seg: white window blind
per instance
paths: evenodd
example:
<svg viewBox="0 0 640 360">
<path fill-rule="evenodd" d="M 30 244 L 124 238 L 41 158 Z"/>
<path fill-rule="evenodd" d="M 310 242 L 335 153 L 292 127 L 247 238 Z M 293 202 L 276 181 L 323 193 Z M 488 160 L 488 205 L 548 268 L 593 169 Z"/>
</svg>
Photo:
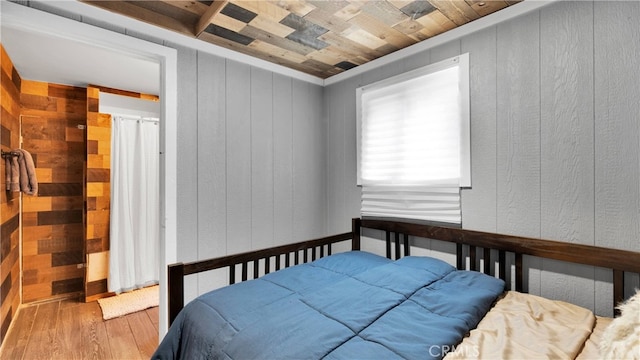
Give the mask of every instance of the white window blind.
<svg viewBox="0 0 640 360">
<path fill-rule="evenodd" d="M 468 53 L 358 89 L 359 133 L 358 180 L 362 188 L 362 216 L 398 217 L 456 223 L 461 223 L 460 198 L 460 186 L 470 186 L 468 67 Z"/>
</svg>

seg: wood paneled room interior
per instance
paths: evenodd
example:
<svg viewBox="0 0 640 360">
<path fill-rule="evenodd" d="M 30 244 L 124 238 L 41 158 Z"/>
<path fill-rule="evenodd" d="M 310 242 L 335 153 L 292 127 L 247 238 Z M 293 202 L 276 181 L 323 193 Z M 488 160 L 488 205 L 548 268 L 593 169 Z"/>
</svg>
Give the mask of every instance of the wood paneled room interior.
<svg viewBox="0 0 640 360">
<path fill-rule="evenodd" d="M 38 180 L 38 196 L 3 190 L 1 197 L 0 358 L 150 358 L 168 330 L 167 265 L 241 253 L 349 231 L 353 219 L 361 216 L 361 187 L 357 184 L 358 88 L 468 53 L 469 59 L 471 186 L 460 189 L 461 229 L 553 240 L 639 252 L 640 244 L 640 104 L 637 100 L 640 80 L 640 1 L 500 1 L 496 0 L 358 1 L 353 0 L 285 1 L 10 1 L 0 2 L 2 58 L 1 130 L 3 161 L 20 147 L 32 154 Z M 116 252 L 109 226 L 114 206 L 111 197 L 112 116 L 101 115 L 104 98 L 144 106 L 136 111 L 118 105 L 104 106 L 114 114 L 138 116 L 138 123 L 151 122 L 157 129 L 157 175 L 145 186 L 159 195 L 153 211 L 143 207 L 136 214 L 157 213 L 155 225 L 157 306 L 105 320 L 98 299 L 114 298 L 108 287 L 110 252 Z M 613 316 L 607 289 L 612 287 L 611 273 L 598 268 L 527 257 L 525 287 L 529 293 L 578 305 L 600 316 Z M 185 277 L 184 301 L 225 285 L 227 274 L 205 273 Z M 451 248 L 418 237 L 411 242 L 415 252 L 455 262 Z M 638 273 L 624 278 L 624 295 L 629 298 L 640 285 Z M 365 250 L 384 255 L 383 243 L 372 241 Z"/>
</svg>

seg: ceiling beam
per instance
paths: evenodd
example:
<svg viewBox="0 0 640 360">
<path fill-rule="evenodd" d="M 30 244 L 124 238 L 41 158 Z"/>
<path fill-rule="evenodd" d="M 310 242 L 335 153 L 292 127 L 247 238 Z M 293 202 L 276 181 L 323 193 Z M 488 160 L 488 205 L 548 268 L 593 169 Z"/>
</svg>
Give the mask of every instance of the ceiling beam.
<svg viewBox="0 0 640 360">
<path fill-rule="evenodd" d="M 225 7 L 229 0 L 214 0 L 213 2 L 206 11 L 200 18 L 197 23 L 194 30 L 194 35 L 197 37 L 207 28 L 215 16 Z"/>
</svg>

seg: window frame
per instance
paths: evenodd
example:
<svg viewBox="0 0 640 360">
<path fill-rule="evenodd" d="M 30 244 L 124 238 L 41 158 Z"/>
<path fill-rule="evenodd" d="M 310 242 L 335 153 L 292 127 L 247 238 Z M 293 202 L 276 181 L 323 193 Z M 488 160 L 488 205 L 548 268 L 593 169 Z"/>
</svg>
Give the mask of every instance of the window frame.
<svg viewBox="0 0 640 360">
<path fill-rule="evenodd" d="M 357 185 L 362 187 L 361 166 L 361 159 L 362 153 L 361 149 L 362 135 L 362 96 L 364 92 L 379 89 L 452 67 L 457 67 L 459 71 L 459 85 L 461 103 L 460 106 L 460 167 L 460 188 L 471 188 L 471 133 L 470 110 L 469 54 L 466 53 L 398 75 L 367 85 L 356 88 L 356 143 Z"/>
</svg>

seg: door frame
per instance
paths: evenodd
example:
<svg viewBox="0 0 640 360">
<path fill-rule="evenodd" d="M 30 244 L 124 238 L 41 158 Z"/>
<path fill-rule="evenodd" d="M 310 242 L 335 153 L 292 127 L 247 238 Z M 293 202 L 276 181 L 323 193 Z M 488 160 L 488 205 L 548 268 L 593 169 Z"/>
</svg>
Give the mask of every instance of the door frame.
<svg viewBox="0 0 640 360">
<path fill-rule="evenodd" d="M 160 280 L 159 333 L 161 340 L 168 329 L 168 317 L 163 315 L 168 313 L 167 276 L 167 264 L 176 262 L 177 224 L 176 218 L 177 204 L 177 50 L 121 34 L 10 2 L 1 1 L 1 26 L 15 28 L 88 44 L 135 57 L 148 59 L 159 63 L 161 83 L 160 92 L 161 103 L 160 144 L 160 267 Z M 91 12 L 88 5 L 73 1 L 47 3 L 54 8 L 59 7 L 63 13 L 76 12 Z"/>
</svg>

